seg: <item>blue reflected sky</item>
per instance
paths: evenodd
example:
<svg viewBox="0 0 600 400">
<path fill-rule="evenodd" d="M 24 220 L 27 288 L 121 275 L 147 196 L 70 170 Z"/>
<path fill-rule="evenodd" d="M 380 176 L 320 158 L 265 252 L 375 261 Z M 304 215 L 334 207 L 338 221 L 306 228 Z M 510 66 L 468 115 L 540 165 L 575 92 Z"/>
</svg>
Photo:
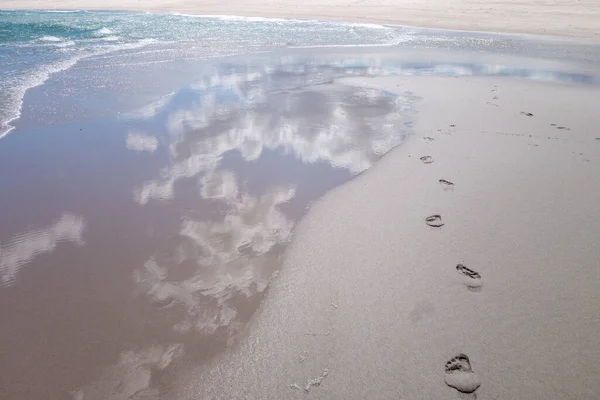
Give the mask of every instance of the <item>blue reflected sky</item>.
<svg viewBox="0 0 600 400">
<path fill-rule="evenodd" d="M 0 352 L 12 368 L 0 371 L 11 383 L 6 394 L 27 393 L 29 398 L 39 398 L 50 390 L 53 396 L 77 389 L 84 398 L 123 398 L 135 393 L 155 397 L 158 383 L 151 380 L 152 372 L 174 369 L 173 359 L 196 363 L 210 358 L 240 338 L 281 264 L 283 252 L 293 237 L 294 227 L 312 203 L 332 188 L 365 171 L 414 132 L 413 125 L 419 113 L 419 98 L 399 88 L 397 92 L 340 84 L 340 78 L 384 76 L 472 76 L 530 80 L 552 84 L 598 85 L 598 75 L 548 62 L 483 56 L 373 50 L 291 50 L 198 63 L 164 63 L 150 74 L 136 75 L 139 65 L 125 56 L 121 61 L 90 60 L 75 69 L 57 75 L 48 84 L 31 90 L 16 130 L 0 140 L 0 170 L 12 173 L 0 175 L 0 184 L 8 195 L 0 210 L 0 318 Z M 36 363 L 18 362 L 36 356 Z"/>
</svg>

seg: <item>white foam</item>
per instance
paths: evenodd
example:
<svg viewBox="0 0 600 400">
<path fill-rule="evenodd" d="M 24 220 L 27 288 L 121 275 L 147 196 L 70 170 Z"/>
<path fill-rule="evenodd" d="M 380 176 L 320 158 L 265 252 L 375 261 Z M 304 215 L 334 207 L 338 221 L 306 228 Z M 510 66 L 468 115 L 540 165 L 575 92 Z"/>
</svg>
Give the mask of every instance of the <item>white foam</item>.
<svg viewBox="0 0 600 400">
<path fill-rule="evenodd" d="M 193 14 L 188 14 L 176 12 L 173 12 L 172 15 L 195 18 L 210 19 L 215 19 L 227 21 L 256 22 L 294 23 L 304 23 L 327 24 L 335 24 L 341 26 L 350 26 L 359 28 L 363 28 L 385 30 L 394 30 L 394 27 L 371 23 L 354 23 L 339 21 L 330 21 L 311 19 L 291 19 L 275 18 L 250 16 L 228 15 L 215 15 Z"/>
<path fill-rule="evenodd" d="M 367 28 L 372 29 L 390 30 L 394 30 L 395 29 L 391 27 L 378 24 L 368 23 L 351 23 L 348 25 L 355 27 Z"/>
<path fill-rule="evenodd" d="M 189 14 L 174 12 L 173 11 L 172 15 L 195 18 L 208 19 L 215 19 L 227 21 L 257 22 L 273 22 L 280 23 L 284 22 L 289 23 L 289 22 L 300 23 L 318 23 L 324 21 L 312 20 L 288 19 L 275 18 L 259 17 L 255 17 L 232 15 L 211 15 Z"/>
<path fill-rule="evenodd" d="M 50 13 L 73 13 L 86 12 L 88 11 L 82 10 L 37 10 L 35 11 Z"/>
<path fill-rule="evenodd" d="M 111 29 L 104 27 L 103 27 L 94 32 L 93 35 L 97 37 L 102 36 L 106 36 L 111 35 L 114 33 Z"/>
<path fill-rule="evenodd" d="M 19 80 L 20 84 L 3 90 L 8 94 L 7 99 L 12 99 L 13 105 L 13 109 L 9 112 L 7 120 L 0 123 L 0 139 L 4 137 L 15 128 L 9 124 L 20 117 L 25 93 L 30 89 L 41 85 L 53 74 L 70 68 L 78 62 L 81 57 L 75 57 L 46 65 L 41 66 L 27 76 L 23 77 Z"/>
<path fill-rule="evenodd" d="M 120 37 L 116 36 L 109 36 L 107 37 L 103 37 L 102 39 L 103 41 L 112 42 L 119 41 L 120 39 Z"/>
<path fill-rule="evenodd" d="M 58 42 L 62 41 L 62 39 L 54 36 L 44 36 L 37 39 L 37 40 L 41 41 L 50 42 Z"/>
<path fill-rule="evenodd" d="M 70 47 L 74 46 L 76 43 L 73 41 L 68 41 L 64 42 L 56 43 L 54 46 L 61 48 Z"/>
<path fill-rule="evenodd" d="M 25 76 L 19 78 L 19 84 L 12 87 L 2 88 L 4 96 L 2 100 L 6 99 L 10 104 L 5 103 L 3 108 L 9 109 L 3 121 L 0 121 L 0 140 L 15 128 L 10 123 L 20 118 L 25 93 L 30 89 L 41 85 L 49 79 L 53 74 L 69 69 L 83 59 L 122 50 L 133 49 L 143 47 L 157 41 L 154 39 L 143 39 L 138 42 L 120 45 L 98 51 L 85 54 L 81 54 L 70 58 L 45 65 L 40 66 L 36 69 Z M 69 47 L 76 43 L 65 42 Z"/>
</svg>

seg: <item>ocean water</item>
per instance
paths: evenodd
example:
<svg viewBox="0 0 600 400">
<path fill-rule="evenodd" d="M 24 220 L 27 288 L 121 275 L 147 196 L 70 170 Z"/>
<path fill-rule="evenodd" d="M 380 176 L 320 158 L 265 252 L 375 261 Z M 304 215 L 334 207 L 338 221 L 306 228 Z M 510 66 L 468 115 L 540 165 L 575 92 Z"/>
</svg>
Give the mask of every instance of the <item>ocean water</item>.
<svg viewBox="0 0 600 400">
<path fill-rule="evenodd" d="M 41 85 L 56 73 L 71 69 L 86 59 L 103 58 L 110 61 L 126 53 L 129 60 L 137 58 L 145 64 L 194 59 L 201 60 L 228 55 L 267 51 L 283 48 L 318 48 L 397 47 L 400 51 L 420 48 L 450 49 L 529 56 L 575 61 L 592 66 L 600 61 L 595 50 L 575 43 L 548 42 L 511 35 L 496 35 L 481 33 L 463 33 L 364 23 L 352 23 L 310 20 L 289 20 L 251 17 L 190 15 L 175 13 L 157 13 L 98 11 L 44 11 L 0 10 L 0 138 L 14 128 L 14 121 L 20 117 L 25 95 L 29 89 Z"/>
<path fill-rule="evenodd" d="M 159 52 L 179 46 L 196 48 L 198 56 L 209 57 L 216 54 L 220 55 L 254 51 L 282 46 L 345 46 L 394 45 L 406 40 L 409 30 L 370 24 L 252 18 L 229 16 L 196 16 L 173 13 L 169 14 L 73 11 L 0 11 L 0 136 L 12 129 L 11 122 L 19 117 L 24 95 L 28 89 L 42 84 L 53 74 L 70 68 L 86 58 L 122 51 Z"/>
</svg>

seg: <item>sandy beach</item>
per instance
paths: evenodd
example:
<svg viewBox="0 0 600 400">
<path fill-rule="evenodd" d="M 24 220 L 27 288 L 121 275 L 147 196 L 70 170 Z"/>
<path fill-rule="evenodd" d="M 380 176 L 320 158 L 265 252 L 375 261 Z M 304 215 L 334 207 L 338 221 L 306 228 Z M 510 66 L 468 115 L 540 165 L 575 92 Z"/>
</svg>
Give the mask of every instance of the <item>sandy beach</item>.
<svg viewBox="0 0 600 400">
<path fill-rule="evenodd" d="M 11 73 L 18 104 L 9 132 L 0 139 L 0 171 L 0 187 L 11 196 L 0 208 L 0 399 L 25 400 L 386 399 L 562 399 L 597 400 L 600 396 L 600 218 L 600 68 L 600 17 L 595 0 L 544 0 L 539 2 L 450 0 L 293 2 L 271 0 L 201 1 L 65 0 L 51 9 L 129 10 L 224 16 L 206 21 L 186 16 L 112 13 L 17 13 L 4 18 L 15 39 L 5 60 L 28 66 L 29 55 L 57 57 Z M 449 29 L 558 36 L 562 39 L 390 28 L 371 23 Z M 45 9 L 49 2 L 0 0 L 2 9 Z M 268 21 L 263 17 L 357 21 L 361 24 Z M 252 20 L 223 17 L 233 15 L 258 17 Z"/>
<path fill-rule="evenodd" d="M 292 246 L 247 339 L 230 354 L 183 377 L 179 399 L 255 399 L 308 398 L 327 399 L 476 399 L 596 399 L 600 389 L 599 248 L 597 244 L 600 222 L 592 216 L 600 212 L 600 187 L 597 176 L 600 159 L 599 117 L 593 110 L 600 96 L 599 90 L 494 79 L 462 78 L 351 78 L 345 83 L 411 93 L 422 98 L 415 126 L 418 134 L 390 153 L 373 168 L 319 200 L 298 227 Z M 445 385 L 444 363 L 460 353 L 467 354 L 482 386 L 473 394 L 463 394 Z M 441 214 L 443 227 L 427 227 L 426 216 Z M 481 279 L 456 271 L 458 263 L 478 273 Z M 433 162 L 423 163 L 423 156 L 432 156 Z"/>
<path fill-rule="evenodd" d="M 600 41 L 600 13 L 596 0 L 546 0 L 534 1 L 500 0 L 492 3 L 481 0 L 404 0 L 400 1 L 382 0 L 361 0 L 357 1 L 337 0 L 325 2 L 313 0 L 304 1 L 280 0 L 240 0 L 225 2 L 213 0 L 205 0 L 193 2 L 182 0 L 110 0 L 99 2 L 92 0 L 67 0 L 59 2 L 49 2 L 41 0 L 1 0 L 0 5 L 1 9 L 124 10 L 175 12 L 203 15 L 233 15 L 257 17 L 315 19 L 371 22 L 433 28 L 479 31 L 522 33 L 584 38 Z"/>
</svg>

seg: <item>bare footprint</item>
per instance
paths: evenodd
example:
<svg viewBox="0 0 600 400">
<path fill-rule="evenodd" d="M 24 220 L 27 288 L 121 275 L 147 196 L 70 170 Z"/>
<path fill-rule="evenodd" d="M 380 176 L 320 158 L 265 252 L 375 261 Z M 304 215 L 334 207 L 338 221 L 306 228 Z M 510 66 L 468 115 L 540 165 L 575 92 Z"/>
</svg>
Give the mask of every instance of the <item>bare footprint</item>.
<svg viewBox="0 0 600 400">
<path fill-rule="evenodd" d="M 455 184 L 452 182 L 445 179 L 439 179 L 440 186 L 441 185 L 444 189 L 445 190 L 449 190 L 454 189 Z"/>
<path fill-rule="evenodd" d="M 463 278 L 463 283 L 470 289 L 468 290 L 477 291 L 481 290 L 482 284 L 482 280 L 481 275 L 477 272 L 468 268 L 462 264 L 458 264 L 456 267 L 457 272 L 461 274 Z"/>
<path fill-rule="evenodd" d="M 449 360 L 445 365 L 445 383 L 449 386 L 463 393 L 473 393 L 481 384 L 479 377 L 474 373 L 468 356 L 461 353 Z"/>
<path fill-rule="evenodd" d="M 433 157 L 429 156 L 424 156 L 419 159 L 424 163 L 426 164 L 433 163 L 434 160 Z"/>
<path fill-rule="evenodd" d="M 437 214 L 436 214 L 425 218 L 425 221 L 428 226 L 435 227 L 440 227 L 444 225 L 442 221 L 441 215 Z"/>
</svg>

